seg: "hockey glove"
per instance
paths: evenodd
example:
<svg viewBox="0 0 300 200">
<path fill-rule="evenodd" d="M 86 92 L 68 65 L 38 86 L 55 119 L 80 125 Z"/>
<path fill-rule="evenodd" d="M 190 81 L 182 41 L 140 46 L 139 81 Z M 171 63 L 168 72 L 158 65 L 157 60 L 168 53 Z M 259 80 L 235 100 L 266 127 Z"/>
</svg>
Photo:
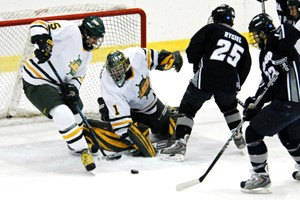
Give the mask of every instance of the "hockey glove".
<svg viewBox="0 0 300 200">
<path fill-rule="evenodd" d="M 36 35 L 31 37 L 31 41 L 33 44 L 37 44 L 39 48 L 34 51 L 34 53 L 36 57 L 38 60 L 38 64 L 44 63 L 49 60 L 52 54 L 53 43 L 52 38 L 50 35 L 46 34 L 41 34 L 43 35 Z"/>
<path fill-rule="evenodd" d="M 256 106 L 257 107 L 254 107 L 254 103 L 256 100 L 256 98 L 254 97 L 248 97 L 245 102 L 244 104 L 244 108 L 245 108 L 243 111 L 244 118 L 242 118 L 246 121 L 251 121 L 254 116 L 260 111 L 260 108 Z"/>
<path fill-rule="evenodd" d="M 181 70 L 183 63 L 183 61 L 182 56 L 181 56 L 179 51 L 176 51 L 171 54 L 173 54 L 174 62 L 173 64 L 176 72 L 179 72 Z"/>
<path fill-rule="evenodd" d="M 109 112 L 107 107 L 105 103 L 103 98 L 101 97 L 99 97 L 98 100 L 99 107 L 100 119 L 103 121 L 109 121 Z"/>
<path fill-rule="evenodd" d="M 79 92 L 76 86 L 72 84 L 66 83 L 65 85 L 66 91 L 63 91 L 62 95 L 63 99 L 66 104 L 67 105 L 72 109 L 74 106 L 75 105 L 78 103 L 79 99 Z"/>
<path fill-rule="evenodd" d="M 164 50 L 161 50 L 158 56 L 158 61 L 159 65 L 157 68 L 158 70 L 162 70 L 163 71 L 168 70 L 172 68 L 175 68 L 176 72 L 178 72 L 180 71 L 183 64 L 183 61 L 182 56 L 181 56 L 179 51 L 176 51 L 172 53 L 168 51 Z"/>
<path fill-rule="evenodd" d="M 277 71 L 281 73 L 287 73 L 291 68 L 292 64 L 288 59 L 287 57 L 283 57 L 283 58 L 277 60 L 273 60 L 271 61 Z"/>
</svg>

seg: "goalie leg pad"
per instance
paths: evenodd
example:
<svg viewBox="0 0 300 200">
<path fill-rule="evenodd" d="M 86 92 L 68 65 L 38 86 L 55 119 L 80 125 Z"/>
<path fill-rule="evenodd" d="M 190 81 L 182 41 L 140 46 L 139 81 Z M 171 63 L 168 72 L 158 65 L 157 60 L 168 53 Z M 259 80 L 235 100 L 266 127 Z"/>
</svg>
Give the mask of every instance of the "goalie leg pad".
<svg viewBox="0 0 300 200">
<path fill-rule="evenodd" d="M 128 130 L 127 132 L 129 137 L 134 144 L 136 145 L 138 150 L 146 157 L 155 157 L 156 153 L 155 149 L 152 144 L 149 138 L 149 129 L 147 126 L 140 124 L 134 123 L 136 124 L 131 125 Z"/>
<path fill-rule="evenodd" d="M 118 152 L 130 149 L 132 148 L 131 143 L 129 140 L 123 139 L 118 135 L 111 129 L 110 123 L 93 120 L 94 121 L 89 120 L 90 124 L 96 135 L 96 138 L 101 147 L 105 150 L 109 151 Z M 88 143 L 93 144 L 91 137 L 92 137 L 88 129 L 85 124 L 83 128 L 83 133 Z"/>
<path fill-rule="evenodd" d="M 175 115 L 171 115 L 169 118 L 169 135 L 170 133 L 171 137 L 175 135 L 174 134 L 176 126 L 177 116 Z"/>
</svg>

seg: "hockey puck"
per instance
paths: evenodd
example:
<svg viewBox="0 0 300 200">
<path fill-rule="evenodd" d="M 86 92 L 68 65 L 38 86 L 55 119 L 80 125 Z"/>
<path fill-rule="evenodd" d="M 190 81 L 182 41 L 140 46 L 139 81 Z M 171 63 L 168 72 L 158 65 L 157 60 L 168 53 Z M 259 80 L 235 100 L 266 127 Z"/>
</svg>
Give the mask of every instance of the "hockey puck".
<svg viewBox="0 0 300 200">
<path fill-rule="evenodd" d="M 293 172 L 292 177 L 296 180 L 298 180 L 297 175 L 298 171 L 294 171 L 296 172 Z"/>
<path fill-rule="evenodd" d="M 138 174 L 139 172 L 139 171 L 135 169 L 131 169 L 131 174 Z"/>
</svg>

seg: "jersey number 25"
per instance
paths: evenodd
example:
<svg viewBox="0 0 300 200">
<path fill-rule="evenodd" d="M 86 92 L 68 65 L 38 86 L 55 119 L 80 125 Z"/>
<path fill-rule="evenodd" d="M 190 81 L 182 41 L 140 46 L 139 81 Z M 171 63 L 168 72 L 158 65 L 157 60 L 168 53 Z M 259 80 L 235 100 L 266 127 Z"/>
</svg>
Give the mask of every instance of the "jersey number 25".
<svg viewBox="0 0 300 200">
<path fill-rule="evenodd" d="M 220 39 L 217 44 L 218 48 L 214 50 L 214 51 L 211 56 L 210 59 L 214 60 L 223 61 L 226 59 L 226 62 L 234 67 L 236 67 L 237 63 L 240 59 L 241 58 L 241 54 L 244 52 L 244 48 L 239 45 L 236 43 L 232 43 L 231 41 L 223 39 Z"/>
</svg>

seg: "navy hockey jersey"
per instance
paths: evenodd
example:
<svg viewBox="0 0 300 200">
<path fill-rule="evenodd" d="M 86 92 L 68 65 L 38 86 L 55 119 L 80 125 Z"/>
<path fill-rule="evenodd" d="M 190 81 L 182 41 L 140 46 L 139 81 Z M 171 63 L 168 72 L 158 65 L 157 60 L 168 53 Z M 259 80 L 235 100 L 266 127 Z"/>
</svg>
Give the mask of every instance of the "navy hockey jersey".
<svg viewBox="0 0 300 200">
<path fill-rule="evenodd" d="M 300 102 L 300 72 L 299 55 L 296 50 L 294 46 L 297 41 L 300 37 L 300 32 L 295 28 L 291 25 L 287 24 L 282 24 L 268 36 L 266 46 L 261 50 L 259 58 L 260 67 L 262 74 L 263 79 L 260 88 L 267 84 L 274 75 L 276 71 L 280 71 L 279 66 L 275 66 L 276 61 L 281 59 L 287 56 L 291 68 L 288 73 L 284 72 L 280 72 L 279 76 L 274 84 L 268 91 L 264 101 L 265 102 L 272 99 L 278 99 L 296 102 Z M 258 89 L 257 95 L 259 95 L 259 91 Z"/>
<path fill-rule="evenodd" d="M 251 63 L 251 58 L 247 41 L 242 35 L 230 27 L 224 24 L 208 24 L 202 28 L 192 37 L 188 47 L 186 50 L 188 61 L 194 65 L 194 68 L 199 68 L 191 82 L 198 88 L 208 92 L 221 92 L 234 93 L 240 89 L 240 87 L 244 82 L 249 74 Z"/>
</svg>

